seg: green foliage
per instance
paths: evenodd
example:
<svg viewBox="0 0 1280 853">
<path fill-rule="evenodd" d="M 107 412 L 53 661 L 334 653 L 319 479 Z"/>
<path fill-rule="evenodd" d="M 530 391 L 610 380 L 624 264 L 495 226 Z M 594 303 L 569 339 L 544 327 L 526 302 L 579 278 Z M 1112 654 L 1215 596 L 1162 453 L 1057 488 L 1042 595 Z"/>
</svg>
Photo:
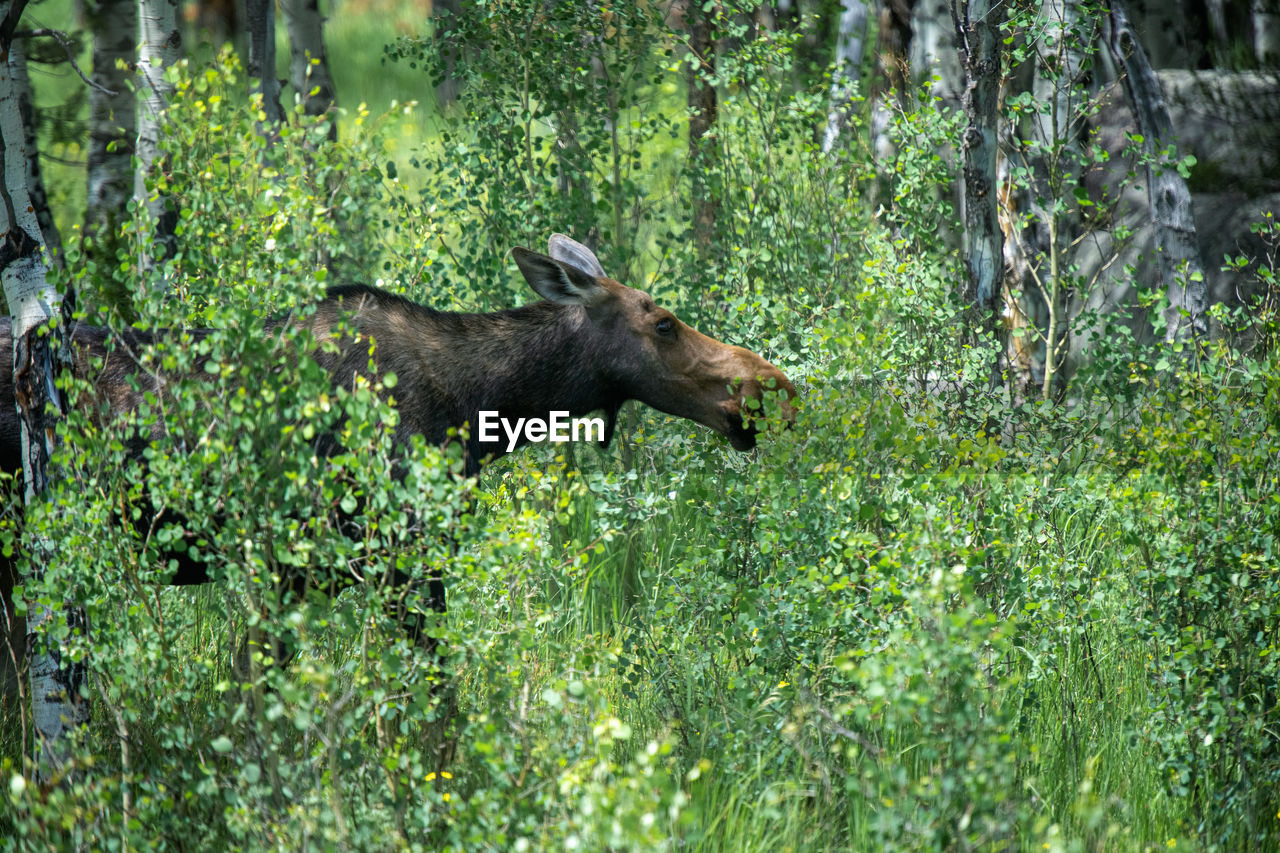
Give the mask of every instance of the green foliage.
<svg viewBox="0 0 1280 853">
<path fill-rule="evenodd" d="M 450 262 L 471 281 L 502 281 L 510 246 L 540 244 L 550 232 L 563 231 L 608 246 L 615 255 L 613 274 L 624 277 L 639 246 L 632 235 L 652 219 L 657 194 L 666 188 L 652 177 L 678 131 L 667 67 L 674 62 L 672 45 L 660 38 L 658 8 L 647 4 L 623 4 L 607 12 L 595 6 L 569 2 L 494 5 L 463 4 L 457 15 L 443 21 L 436 39 L 405 38 L 387 50 L 391 61 L 422 69 L 437 82 L 448 67 L 463 84 L 459 100 L 437 140 L 411 162 L 428 174 L 421 198 L 445 224 Z M 486 307 L 500 307 L 525 294 L 522 282 L 515 291 L 477 292 Z"/>
<path fill-rule="evenodd" d="M 67 391 L 81 402 L 58 427 L 63 450 L 58 490 L 51 505 L 26 513 L 27 534 L 58 542 L 59 560 L 27 595 L 48 602 L 76 601 L 86 609 L 92 633 L 67 640 L 72 653 L 90 658 L 93 674 L 85 687 L 95 715 L 74 755 L 72 803 L 13 787 L 13 837 L 36 841 L 77 810 L 112 802 L 110 811 L 67 827 L 128 848 L 180 843 L 195 826 L 213 846 L 278 844 L 305 837 L 330 845 L 378 846 L 385 826 L 401 822 L 408 802 L 429 814 L 444 809 L 425 776 L 440 762 L 441 742 L 408 737 L 400 728 L 405 718 L 443 722 L 450 696 L 435 658 L 406 641 L 397 613 L 423 613 L 429 636 L 448 642 L 447 632 L 423 600 L 428 578 L 478 533 L 452 461 L 425 447 L 405 457 L 390 442 L 396 415 L 377 384 L 336 389 L 309 355 L 317 342 L 287 327 L 269 328 L 267 319 L 289 311 L 305 314 L 325 279 L 316 251 L 362 253 L 342 233 L 370 234 L 368 188 L 381 198 L 380 183 L 347 179 L 347 201 L 332 211 L 318 210 L 326 183 L 348 173 L 373 140 L 321 151 L 325 130 L 300 116 L 269 143 L 255 111 L 226 105 L 238 71 L 226 55 L 222 64 L 189 78 L 183 70 L 166 140 L 171 164 L 161 187 L 184 201 L 179 252 L 148 279 L 132 269 L 141 315 L 159 327 L 212 326 L 210 334 L 162 333 L 145 355 L 147 368 L 167 377 L 163 395 L 149 394 L 135 413 L 103 423 L 95 381 Z M 177 566 L 162 555 L 177 548 L 215 556 L 207 563 L 217 586 L 192 592 L 161 586 Z M 317 590 L 355 577 L 367 578 L 332 606 Z M 136 528 L 128 523 L 150 505 L 164 513 Z M 386 582 L 400 570 L 418 582 L 397 588 Z M 330 456 L 316 452 L 326 439 L 341 449 Z M 128 461 L 140 445 L 144 467 Z M 394 376 L 379 380 L 394 395 Z M 383 761 L 363 761 L 375 749 Z"/>
<path fill-rule="evenodd" d="M 468 4 L 450 30 L 465 88 L 439 133 L 410 156 L 389 147 L 401 117 L 354 113 L 340 144 L 299 113 L 268 140 L 233 59 L 179 71 L 162 188 L 182 203 L 178 254 L 154 271 L 125 269 L 147 327 L 215 329 L 164 337 L 148 358 L 175 381 L 129 418 L 104 423 L 88 385 L 60 429 L 63 474 L 51 508 L 28 514 L 26 534 L 56 541 L 60 556 L 28 599 L 84 604 L 92 629 L 67 643 L 91 663 L 92 722 L 79 734 L 68 784 L 45 789 L 26 783 L 18 747 L 4 753 L 0 846 L 497 849 L 1148 849 L 1190 841 L 1213 850 L 1275 847 L 1276 749 L 1276 459 L 1280 457 L 1274 264 L 1234 261 L 1258 276 L 1254 311 L 1218 319 L 1242 328 L 1246 354 L 1222 340 L 1195 362 L 1095 323 L 1097 358 L 1065 404 L 1022 403 L 987 381 L 994 342 L 969 339 L 955 293 L 962 265 L 940 236 L 957 228 L 948 197 L 957 120 L 930 103 L 889 116 L 891 153 L 870 169 L 856 146 L 824 156 L 813 139 L 825 120 L 824 84 L 795 86 L 796 36 L 751 31 L 746 10 L 719 4 L 726 48 L 712 74 L 722 93 L 711 156 L 687 162 L 681 50 L 654 5 Z M 270 321 L 305 312 L 332 277 L 379 283 L 440 307 L 505 307 L 526 296 L 505 255 L 511 245 L 540 245 L 551 230 L 598 237 L 606 269 L 709 331 L 745 343 L 788 371 L 801 391 L 794 429 L 770 421 L 757 453 L 735 456 L 702 429 L 650 412 L 626 412 L 612 451 L 527 449 L 467 481 L 437 448 L 393 446 L 395 380 L 334 390 L 311 357 L 317 342 Z M 169 589 L 163 552 L 180 541 L 211 555 L 216 585 Z M 399 67 L 441 73 L 436 43 L 408 40 L 390 50 Z M 713 187 L 717 217 L 706 246 L 691 239 L 695 187 Z M 282 579 L 325 582 L 334 570 L 368 579 L 335 596 Z M 433 576 L 447 580 L 449 613 L 432 613 L 424 594 Z M 404 613 L 419 614 L 435 650 L 404 637 Z M 152 503 L 166 513 L 139 532 L 122 519 Z M 79 291 L 92 291 L 72 245 L 67 258 Z M 156 423 L 166 430 L 142 443 L 145 469 L 128 456 Z"/>
<path fill-rule="evenodd" d="M 1271 813 L 1280 780 L 1280 755 L 1271 731 L 1280 715 L 1277 616 L 1280 596 L 1276 551 L 1280 517 L 1275 462 L 1280 444 L 1280 426 L 1275 419 L 1277 390 L 1273 358 L 1261 364 L 1222 346 L 1192 369 L 1164 380 L 1152 393 L 1160 405 L 1152 406 L 1131 426 L 1128 471 L 1115 487 L 1125 498 L 1124 530 L 1143 559 L 1135 577 L 1134 634 L 1150 648 L 1151 716 L 1142 732 L 1158 750 L 1170 787 L 1193 803 L 1197 832 L 1205 846 L 1264 848 L 1275 844 L 1278 833 Z"/>
</svg>

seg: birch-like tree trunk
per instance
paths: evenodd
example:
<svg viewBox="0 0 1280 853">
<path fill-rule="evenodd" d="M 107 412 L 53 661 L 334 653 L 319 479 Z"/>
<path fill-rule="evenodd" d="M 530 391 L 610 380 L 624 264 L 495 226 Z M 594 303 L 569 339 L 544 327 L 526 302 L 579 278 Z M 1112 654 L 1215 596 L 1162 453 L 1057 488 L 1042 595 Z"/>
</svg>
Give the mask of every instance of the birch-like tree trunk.
<svg viewBox="0 0 1280 853">
<path fill-rule="evenodd" d="M 146 183 L 156 165 L 159 149 L 162 115 L 172 95 L 173 86 L 164 79 L 164 71 L 173 65 L 181 55 L 182 40 L 176 17 L 177 0 L 138 0 L 138 39 L 139 97 L 137 103 L 137 153 L 139 161 L 134 180 L 134 199 L 146 209 L 154 237 L 153 247 L 140 253 L 139 262 L 143 269 L 150 269 L 157 258 L 163 259 L 173 253 L 177 211 L 169 210 L 169 200 L 160 192 L 148 192 Z"/>
<path fill-rule="evenodd" d="M 1083 18 L 1077 5 L 1066 0 L 1043 0 L 1039 6 L 1033 56 L 1009 87 L 1030 88 L 1036 108 L 1021 125 L 1005 128 L 1008 137 L 1001 162 L 1001 223 L 1005 238 L 1006 286 L 1005 318 L 1010 334 L 1007 356 L 1011 372 L 1018 376 L 1020 389 L 1035 389 L 1042 399 L 1051 400 L 1063 390 L 1061 369 L 1066 361 L 1070 332 L 1069 295 L 1073 290 L 1069 251 L 1080 231 L 1079 209 L 1074 201 L 1074 189 L 1079 185 L 1080 145 L 1088 94 L 1084 87 L 1084 55 L 1097 40 L 1096 17 Z"/>
<path fill-rule="evenodd" d="M 911 19 L 910 64 L 912 72 L 918 80 L 929 80 L 933 74 L 937 79 L 930 82 L 931 93 L 943 100 L 946 106 L 959 106 L 965 86 L 964 53 L 956 50 L 955 6 L 965 7 L 972 5 L 963 0 L 914 0 Z M 996 7 L 1004 15 L 1004 3 L 982 3 L 983 8 Z M 978 23 L 985 23 L 984 19 L 977 17 Z"/>
<path fill-rule="evenodd" d="M 320 12 L 317 0 L 280 0 L 290 44 L 290 83 L 297 97 L 301 98 L 307 116 L 320 116 L 329 114 L 327 139 L 335 143 L 338 136 L 337 116 L 332 114 L 335 108 L 336 92 L 328 63 L 323 33 L 324 19 Z M 316 261 L 319 266 L 331 269 L 332 259 L 327 244 L 316 245 Z"/>
<path fill-rule="evenodd" d="M 283 13 L 290 43 L 290 82 L 298 96 L 302 98 L 306 114 L 312 116 L 324 115 L 332 110 L 335 104 L 335 88 L 329 68 L 323 35 L 324 19 L 319 11 L 318 0 L 281 0 L 280 6 Z M 337 140 L 337 121 L 330 121 L 330 140 Z"/>
<path fill-rule="evenodd" d="M 889 132 L 892 121 L 893 100 L 900 104 L 910 102 L 912 85 L 908 69 L 908 61 L 913 37 L 911 24 L 915 0 L 878 0 L 876 57 L 877 73 L 872 83 L 870 95 L 871 106 L 870 119 L 872 150 L 877 161 L 890 164 L 895 156 L 894 145 Z M 878 199 L 885 183 L 883 174 L 873 190 L 873 199 Z"/>
<path fill-rule="evenodd" d="M 457 19 L 461 12 L 461 0 L 432 0 L 432 15 L 434 31 L 433 36 L 443 53 L 444 63 L 444 78 L 437 87 L 436 92 L 442 106 L 449 106 L 457 100 L 462 85 L 456 74 L 457 63 L 460 57 L 456 39 L 450 37 L 450 30 L 456 26 Z"/>
<path fill-rule="evenodd" d="M 1276 0 L 1252 0 L 1251 9 L 1253 36 L 1253 45 L 1255 57 L 1262 67 L 1273 69 L 1280 65 L 1280 2 Z"/>
<path fill-rule="evenodd" d="M 853 106 L 852 102 L 863 58 L 867 20 L 867 4 L 862 0 L 843 0 L 838 33 L 830 96 L 831 103 L 823 138 L 822 149 L 824 153 L 830 152 L 847 125 Z"/>
<path fill-rule="evenodd" d="M 282 111 L 280 103 L 280 83 L 276 76 L 275 29 L 274 0 L 248 0 L 246 7 L 246 21 L 249 32 L 249 57 L 247 65 L 251 94 L 261 94 L 262 106 L 268 126 L 275 128 L 282 120 Z"/>
<path fill-rule="evenodd" d="M 54 424 L 48 410 L 60 411 L 61 403 L 55 383 L 55 354 L 62 350 L 62 337 L 53 306 L 59 306 L 59 296 L 46 279 L 48 256 L 27 188 L 28 158 L 13 64 L 12 27 L 25 3 L 0 2 L 0 163 L 0 276 L 12 319 L 14 403 L 20 419 L 25 505 L 31 506 L 45 499 L 48 483 L 48 465 L 55 438 Z M 88 707 L 79 699 L 84 666 L 63 660 L 62 650 L 43 628 L 54 613 L 48 606 L 36 605 L 29 610 L 27 630 L 34 730 L 35 765 L 42 782 L 55 778 L 65 762 L 63 733 L 86 720 Z M 28 542 L 31 571 L 37 576 L 57 554 L 52 542 L 32 536 Z M 77 608 L 67 601 L 62 611 L 74 622 L 80 621 Z M 38 329 L 52 319 L 55 324 L 53 334 L 40 334 Z"/>
<path fill-rule="evenodd" d="M 915 0 L 878 0 L 876 57 L 878 76 L 875 87 L 876 91 L 894 91 L 900 97 L 905 94 L 911 83 L 908 71 L 908 63 L 913 37 L 911 22 L 915 7 Z"/>
<path fill-rule="evenodd" d="M 129 67 L 135 60 L 138 38 L 137 0 L 83 0 L 85 21 L 94 38 L 92 78 L 99 88 L 89 89 L 90 121 L 87 167 L 87 200 L 83 232 L 92 243 L 91 254 L 108 268 L 116 263 L 118 252 L 125 247 L 122 230 L 127 214 L 127 204 L 134 186 L 132 158 L 137 135 L 136 104 L 133 89 L 128 85 Z"/>
<path fill-rule="evenodd" d="M 965 254 L 968 275 L 962 295 L 965 303 L 973 310 L 972 322 L 985 324 L 988 331 L 1000 289 L 1003 264 L 1003 238 L 998 223 L 998 187 L 997 164 L 998 140 L 998 99 L 1001 65 L 999 49 L 1001 38 L 999 29 L 1005 18 L 1005 4 L 1000 0 L 953 0 L 951 11 L 965 77 L 962 103 L 967 122 L 962 141 L 963 177 L 960 190 Z"/>
<path fill-rule="evenodd" d="M 1207 332 L 1208 294 L 1200 258 L 1189 190 L 1185 181 L 1164 155 L 1165 147 L 1173 143 L 1173 131 L 1169 113 L 1157 78 L 1130 23 L 1125 4 L 1119 0 L 1112 0 L 1110 14 L 1109 50 L 1124 71 L 1123 81 L 1138 128 L 1147 165 L 1147 190 L 1153 218 L 1158 266 L 1170 303 L 1166 340 L 1201 339 Z"/>
<path fill-rule="evenodd" d="M 713 182 L 707 180 L 708 174 L 719 167 L 718 149 L 713 141 L 704 139 L 714 126 L 718 116 L 718 93 L 711 79 L 716 69 L 715 21 L 719 8 L 696 2 L 687 5 L 686 20 L 689 32 L 689 51 L 687 75 L 689 120 L 688 159 L 693 178 L 694 208 L 692 215 L 694 239 L 700 254 L 704 255 L 708 252 L 719 206 L 714 196 Z"/>
<path fill-rule="evenodd" d="M 595 193 L 597 182 L 593 173 L 591 156 L 584 150 L 579 137 L 578 104 L 573 99 L 556 112 L 554 151 L 557 163 L 557 191 L 561 199 L 573 204 L 568 221 L 575 230 L 593 251 L 595 250 L 594 211 Z M 578 32 L 577 56 L 589 57 L 593 74 L 604 79 L 606 69 L 599 59 L 602 37 L 592 30 Z M 611 109 L 606 123 L 613 141 L 611 162 L 614 167 L 615 182 L 612 187 L 617 187 L 618 137 L 616 110 Z M 621 223 L 617 221 L 619 206 L 614 203 L 615 219 L 615 234 Z M 616 104 L 616 94 L 610 86 L 610 105 Z"/>
<path fill-rule="evenodd" d="M 15 38 L 11 44 L 10 61 L 22 124 L 25 147 L 29 155 L 25 158 L 27 162 L 26 188 L 46 247 L 49 251 L 51 260 L 62 265 L 62 246 L 59 232 L 55 224 L 44 186 L 38 153 L 37 131 L 32 93 L 22 41 Z"/>
<path fill-rule="evenodd" d="M 1205 6 L 1209 27 L 1209 32 L 1213 42 L 1220 48 L 1227 46 L 1231 37 L 1227 25 L 1226 0 L 1206 0 Z"/>
</svg>

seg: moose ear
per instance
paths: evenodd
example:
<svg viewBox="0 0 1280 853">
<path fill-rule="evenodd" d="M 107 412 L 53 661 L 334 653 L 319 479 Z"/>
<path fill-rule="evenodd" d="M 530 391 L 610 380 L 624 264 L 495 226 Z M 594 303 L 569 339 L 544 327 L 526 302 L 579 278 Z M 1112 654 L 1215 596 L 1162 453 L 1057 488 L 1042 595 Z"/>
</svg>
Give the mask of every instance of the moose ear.
<svg viewBox="0 0 1280 853">
<path fill-rule="evenodd" d="M 606 297 L 608 293 L 599 283 L 595 277 L 574 266 L 517 246 L 512 252 L 518 266 L 533 290 L 550 302 L 567 305 L 591 305 Z"/>
<path fill-rule="evenodd" d="M 549 254 L 551 258 L 564 264 L 575 268 L 595 278 L 602 278 L 606 275 L 600 263 L 590 248 L 562 234 L 554 233 L 549 240 Z"/>
</svg>

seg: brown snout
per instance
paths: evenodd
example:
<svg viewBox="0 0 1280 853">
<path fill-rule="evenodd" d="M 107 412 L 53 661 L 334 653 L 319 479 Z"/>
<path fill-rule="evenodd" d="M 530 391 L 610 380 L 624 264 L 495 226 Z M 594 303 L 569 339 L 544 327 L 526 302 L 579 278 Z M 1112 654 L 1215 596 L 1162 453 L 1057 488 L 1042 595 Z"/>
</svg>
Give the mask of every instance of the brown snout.
<svg viewBox="0 0 1280 853">
<path fill-rule="evenodd" d="M 745 452 L 754 448 L 759 427 L 759 419 L 763 412 L 760 406 L 746 403 L 748 399 L 761 403 L 765 393 L 777 392 L 778 414 L 788 428 L 794 423 L 796 412 L 791 402 L 797 397 L 794 385 L 781 370 L 753 353 L 745 352 L 754 363 L 749 366 L 750 374 L 739 379 L 739 389 L 724 406 L 728 428 L 724 431 L 734 449 Z"/>
<path fill-rule="evenodd" d="M 778 403 L 774 416 L 788 424 L 794 421 L 796 392 L 793 384 L 781 370 L 751 350 L 717 341 L 683 324 L 671 327 L 678 330 L 678 344 L 665 351 L 672 353 L 657 364 L 666 377 L 649 385 L 647 392 L 636 394 L 640 399 L 659 410 L 696 421 L 727 437 L 735 450 L 745 451 L 753 450 L 765 413 L 760 405 L 765 397 L 773 394 Z"/>
</svg>

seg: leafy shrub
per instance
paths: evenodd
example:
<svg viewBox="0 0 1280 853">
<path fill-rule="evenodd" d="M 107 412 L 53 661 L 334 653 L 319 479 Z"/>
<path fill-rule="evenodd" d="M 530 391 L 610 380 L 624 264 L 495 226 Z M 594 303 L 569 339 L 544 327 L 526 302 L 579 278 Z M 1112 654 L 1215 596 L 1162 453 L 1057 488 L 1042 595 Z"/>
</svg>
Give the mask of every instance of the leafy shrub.
<svg viewBox="0 0 1280 853">
<path fill-rule="evenodd" d="M 177 845 L 453 849 L 1113 849 L 1197 842 L 1208 848 L 1273 844 L 1275 689 L 1276 374 L 1266 311 L 1253 314 L 1255 351 L 1248 357 L 1224 345 L 1181 370 L 1179 353 L 1141 350 L 1122 335 L 1064 404 L 1023 403 L 988 382 L 994 342 L 972 337 L 954 295 L 962 267 L 938 235 L 956 228 L 947 196 L 956 119 L 929 102 L 891 116 L 892 155 L 873 176 L 856 150 L 824 155 L 814 143 L 825 91 L 793 86 L 791 34 L 753 37 L 728 7 L 720 24 L 736 35 L 716 72 L 723 93 L 714 147 L 695 175 L 683 156 L 682 68 L 654 5 L 611 10 L 613 29 L 595 27 L 595 6 L 536 2 L 466 7 L 452 27 L 467 88 L 441 134 L 410 156 L 385 149 L 381 121 L 358 113 L 352 138 L 332 146 L 301 116 L 267 143 L 229 55 L 205 71 L 180 70 L 163 188 L 182 204 L 180 252 L 156 271 L 128 269 L 140 314 L 151 327 L 218 329 L 156 347 L 156 365 L 192 376 L 110 427 L 80 408 L 61 425 L 63 476 L 52 511 L 27 517 L 28 532 L 58 541 L 61 559 L 30 596 L 85 604 L 92 629 L 69 646 L 91 661 L 92 721 L 79 735 L 70 783 L 42 790 L 24 783 L 12 756 L 0 835 L 12 847 Z M 794 429 L 770 429 L 755 455 L 733 456 L 701 430 L 651 412 L 627 411 L 612 449 L 525 450 L 466 481 L 436 448 L 395 448 L 385 430 L 397 417 L 373 386 L 334 390 L 309 356 L 316 342 L 266 326 L 271 318 L 305 311 L 333 277 L 378 282 L 438 307 L 505 307 L 524 295 L 504 253 L 556 230 L 598 236 L 607 269 L 709 330 L 735 337 L 785 368 L 802 390 Z M 190 534 L 220 582 L 196 589 L 165 588 L 164 547 Z M 375 579 L 338 594 L 280 593 L 276 579 L 338 565 Z M 417 589 L 376 582 L 396 571 L 448 580 L 449 613 L 432 614 Z M 714 186 L 719 214 L 707 245 L 689 239 L 694 186 Z M 163 418 L 169 433 L 145 449 L 146 471 L 126 462 L 132 430 Z M 142 500 L 175 514 L 140 532 L 121 522 Z M 408 643 L 396 613 L 422 614 L 436 652 Z M 431 42 L 402 41 L 396 60 L 441 67 Z M 328 430 L 341 448 L 324 458 L 312 442 Z"/>
<path fill-rule="evenodd" d="M 1193 804 L 1198 836 L 1207 847 L 1267 847 L 1275 842 L 1274 795 L 1280 784 L 1280 753 L 1266 732 L 1275 727 L 1278 712 L 1277 627 L 1280 587 L 1276 571 L 1276 531 L 1280 529 L 1274 468 L 1277 450 L 1276 375 L 1272 365 L 1242 359 L 1225 345 L 1218 353 L 1165 380 L 1154 392 L 1154 403 L 1129 430 L 1131 449 L 1125 476 L 1115 485 L 1125 500 L 1124 530 L 1141 556 L 1141 568 L 1134 574 L 1134 634 L 1149 648 L 1150 718 L 1142 731 L 1158 751 L 1171 788 Z"/>
</svg>

